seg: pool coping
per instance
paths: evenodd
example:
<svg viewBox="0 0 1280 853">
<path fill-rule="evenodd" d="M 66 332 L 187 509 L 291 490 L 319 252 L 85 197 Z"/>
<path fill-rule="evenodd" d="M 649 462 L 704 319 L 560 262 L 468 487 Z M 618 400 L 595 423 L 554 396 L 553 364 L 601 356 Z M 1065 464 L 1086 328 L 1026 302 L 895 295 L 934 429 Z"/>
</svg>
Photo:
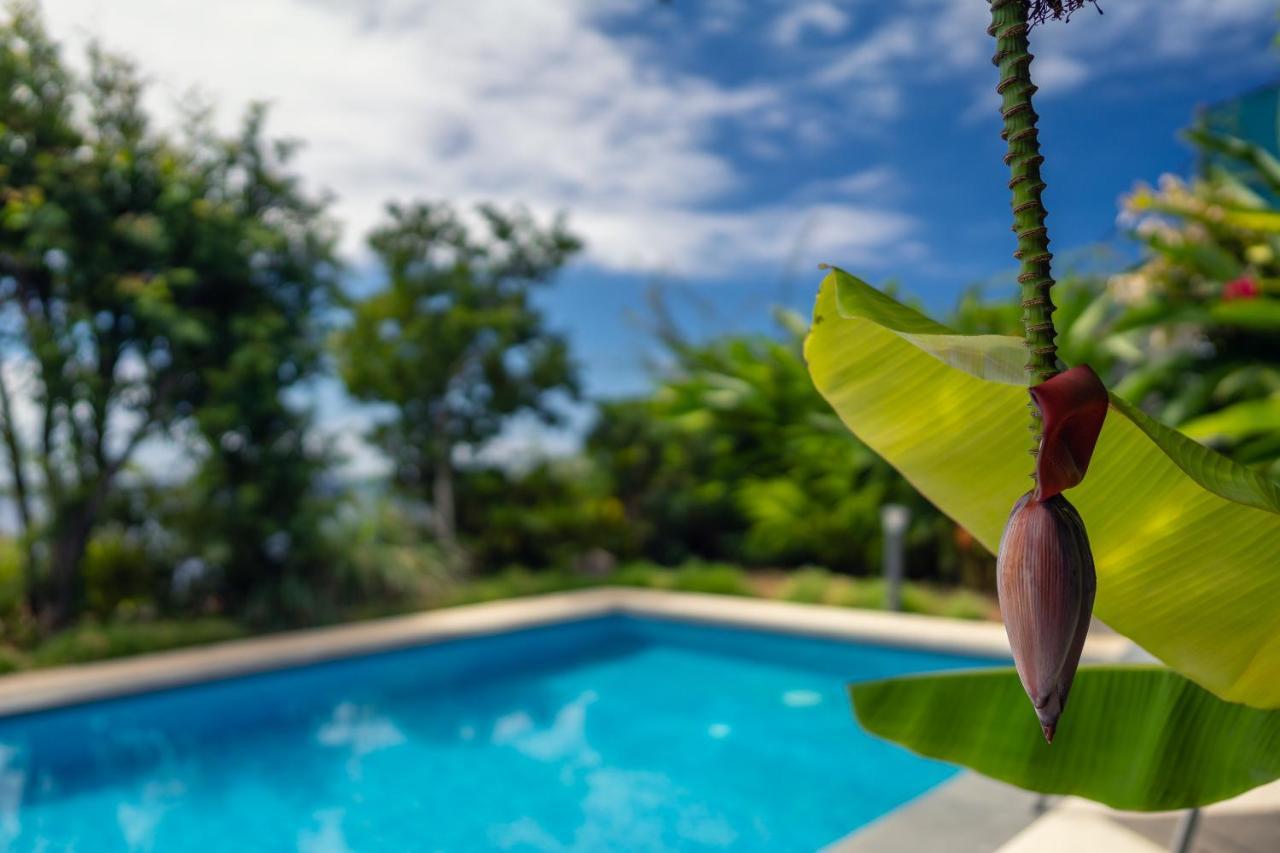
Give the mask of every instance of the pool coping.
<svg viewBox="0 0 1280 853">
<path fill-rule="evenodd" d="M 1006 633 L 1000 623 L 963 621 L 945 618 L 716 595 L 614 587 L 599 588 L 446 608 L 335 626 L 294 631 L 127 658 L 17 673 L 0 677 L 0 717 L 75 704 L 439 642 L 608 615 L 652 617 L 849 640 L 909 648 L 996 657 L 1008 656 Z M 1122 636 L 1094 633 L 1090 635 L 1084 658 L 1096 662 L 1119 661 L 1131 655 L 1135 646 Z"/>
</svg>

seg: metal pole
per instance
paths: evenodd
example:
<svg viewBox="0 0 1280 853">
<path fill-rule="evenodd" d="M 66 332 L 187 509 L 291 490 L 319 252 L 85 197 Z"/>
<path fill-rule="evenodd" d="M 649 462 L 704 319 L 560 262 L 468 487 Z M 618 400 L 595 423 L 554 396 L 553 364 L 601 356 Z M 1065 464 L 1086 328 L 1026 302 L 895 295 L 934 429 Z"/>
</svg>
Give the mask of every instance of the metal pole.
<svg viewBox="0 0 1280 853">
<path fill-rule="evenodd" d="M 1190 853 L 1200 818 L 1200 809 L 1194 808 L 1183 812 L 1176 826 L 1170 849 L 1171 853 Z"/>
<path fill-rule="evenodd" d="M 904 535 L 910 520 L 910 510 L 905 506 L 894 504 L 887 504 L 881 508 L 881 516 L 883 535 L 883 566 L 886 585 L 885 605 L 888 610 L 899 612 L 902 608 L 902 594 L 901 589 L 904 573 Z"/>
</svg>

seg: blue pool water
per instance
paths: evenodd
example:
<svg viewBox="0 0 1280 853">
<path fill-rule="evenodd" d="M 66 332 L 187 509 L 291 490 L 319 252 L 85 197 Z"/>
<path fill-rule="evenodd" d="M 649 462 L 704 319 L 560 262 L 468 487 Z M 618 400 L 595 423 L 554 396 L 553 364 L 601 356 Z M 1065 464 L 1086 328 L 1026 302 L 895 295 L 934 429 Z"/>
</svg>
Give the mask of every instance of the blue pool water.
<svg viewBox="0 0 1280 853">
<path fill-rule="evenodd" d="M 301 851 L 644 850 L 813 850 L 933 787 L 955 771 L 861 733 L 849 710 L 844 683 L 904 673 L 989 664 L 983 660 L 810 638 L 613 616 L 370 656 L 0 720 L 0 838 L 9 850 Z"/>
</svg>

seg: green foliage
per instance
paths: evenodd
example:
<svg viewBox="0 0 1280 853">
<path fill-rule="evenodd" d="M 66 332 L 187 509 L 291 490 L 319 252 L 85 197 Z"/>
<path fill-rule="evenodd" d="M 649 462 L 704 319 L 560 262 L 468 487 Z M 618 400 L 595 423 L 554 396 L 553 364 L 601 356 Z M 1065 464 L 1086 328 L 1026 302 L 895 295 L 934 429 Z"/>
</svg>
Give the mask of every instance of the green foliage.
<svg viewBox="0 0 1280 853">
<path fill-rule="evenodd" d="M 503 570 L 493 575 L 462 584 L 444 600 L 451 605 L 473 603 L 549 593 L 581 588 L 592 585 L 592 581 L 561 569 L 551 569 L 532 571 L 523 567 L 515 566 Z"/>
<path fill-rule="evenodd" d="M 200 236 L 199 273 L 219 285 L 183 307 L 186 319 L 200 321 L 207 340 L 198 363 L 201 385 L 193 416 L 205 449 L 192 493 L 199 500 L 189 513 L 188 539 L 220 574 L 226 605 L 264 621 L 306 621 L 315 605 L 295 606 L 285 588 L 322 587 L 334 564 L 321 530 L 334 505 L 322 495 L 322 476 L 331 460 L 311 431 L 311 415 L 289 401 L 291 390 L 317 375 L 326 330 L 322 320 L 334 286 L 333 227 L 325 218 L 322 205 L 306 195 L 289 167 L 293 146 L 264 138 L 264 111 L 257 107 L 249 112 L 238 137 L 226 141 L 200 130 L 193 142 L 204 197 L 214 199 Z"/>
<path fill-rule="evenodd" d="M 768 566 L 791 566 L 815 563 L 858 573 L 878 572 L 880 560 L 880 508 L 889 501 L 910 507 L 914 520 L 908 536 L 910 565 L 920 571 L 954 573 L 960 559 L 950 525 L 877 455 L 849 435 L 813 387 L 802 358 L 798 319 L 780 314 L 784 337 L 732 336 L 695 346 L 669 331 L 664 337 L 674 362 L 650 399 L 606 403 L 586 445 L 599 467 L 606 472 L 638 537 L 639 552 L 667 563 L 693 557 Z"/>
<path fill-rule="evenodd" d="M 784 600 L 802 603 L 819 604 L 827 602 L 830 587 L 834 579 L 832 573 L 823 568 L 810 566 L 798 569 L 791 573 L 785 585 L 781 596 Z"/>
<path fill-rule="evenodd" d="M 14 648 L 9 646 L 0 646 L 0 675 L 16 672 L 26 668 L 30 665 L 29 661 L 26 655 Z"/>
<path fill-rule="evenodd" d="M 100 619 L 110 618 L 122 607 L 144 605 L 156 599 L 158 581 L 162 591 L 165 578 L 159 574 L 144 545 L 126 531 L 116 526 L 101 529 L 87 545 L 83 566 L 85 607 L 88 613 Z"/>
<path fill-rule="evenodd" d="M 873 730 L 921 750 L 1037 790 L 1075 792 L 1126 808 L 1166 808 L 1195 805 L 1232 795 L 1276 776 L 1276 716 L 1228 703 L 1243 702 L 1261 709 L 1279 707 L 1273 556 L 1280 548 L 1280 486 L 1157 423 L 1115 395 L 1086 479 L 1071 495 L 1087 525 L 1098 575 L 1097 615 L 1179 671 L 1116 675 L 1092 705 L 1076 681 L 1067 718 L 1078 724 L 1075 749 L 1056 741 L 1052 751 L 1069 758 L 1041 761 L 1039 737 L 1019 737 L 1003 717 L 1017 707 L 1020 720 L 1036 732 L 1016 677 L 1008 672 L 1005 692 L 977 682 L 947 694 L 954 682 L 900 679 L 853 691 L 865 724 Z M 816 384 L 847 424 L 977 537 L 994 545 L 1004 525 L 1010 498 L 1025 488 L 1025 464 L 1007 450 L 1021 443 L 1026 395 L 1017 356 L 1024 346 L 1019 338 L 957 335 L 837 269 L 823 284 L 806 353 Z M 1236 740 L 1242 730 L 1259 741 L 1262 757 L 1253 758 L 1254 740 Z"/>
<path fill-rule="evenodd" d="M 392 460 L 398 485 L 433 505 L 437 536 L 451 545 L 456 531 L 453 489 L 454 452 L 459 448 L 477 449 L 499 432 L 511 417 L 522 412 L 552 423 L 559 417 L 548 393 L 577 394 L 577 380 L 564 339 L 546 329 L 541 313 L 532 303 L 532 287 L 547 282 L 581 245 L 559 220 L 544 229 L 523 210 L 507 212 L 485 205 L 475 211 L 480 227 L 474 227 L 445 203 L 388 206 L 388 220 L 368 240 L 387 277 L 383 286 L 368 296 L 351 300 L 352 323 L 337 334 L 334 347 L 341 375 L 351 393 L 360 400 L 388 405 L 390 411 L 368 438 Z"/>
<path fill-rule="evenodd" d="M 1184 674 L 1226 699 L 1266 707 L 1280 706 L 1280 643 L 1276 643 L 1273 553 L 1280 551 L 1280 486 L 1161 425 L 1114 396 L 1086 481 L 1070 494 L 1087 526 L 1098 576 L 1096 615 Z M 935 503 L 994 550 L 1015 497 L 1026 490 L 1027 461 L 1008 449 L 1024 442 L 1026 394 L 1019 362 L 1024 343 L 1018 338 L 958 336 L 837 269 L 824 282 L 806 352 L 815 383 L 852 431 L 892 462 Z M 1224 632 L 1214 614 L 1232 612 L 1231 631 Z"/>
<path fill-rule="evenodd" d="M 1196 130 L 1191 139 L 1213 156 L 1205 176 L 1189 184 L 1166 175 L 1158 190 L 1140 186 L 1126 203 L 1145 252 L 1144 262 L 1094 294 L 1080 287 L 1067 291 L 1060 344 L 1068 363 L 1089 363 L 1110 381 L 1113 404 L 1087 480 L 1072 495 L 1088 525 L 1099 576 L 1098 615 L 1178 670 L 1082 670 L 1076 677 L 1069 710 L 1050 750 L 1040 743 L 1014 672 L 898 679 L 852 687 L 855 706 L 864 727 L 927 755 L 950 760 L 1032 790 L 1085 796 L 1122 809 L 1168 809 L 1204 805 L 1280 777 L 1280 711 L 1280 695 L 1275 689 L 1280 641 L 1273 616 L 1274 555 L 1280 548 L 1280 441 L 1275 430 L 1280 398 L 1280 300 L 1274 299 L 1280 274 L 1280 212 L 1271 207 L 1280 190 L 1280 168 L 1260 146 Z M 921 329 L 922 318 L 837 272 L 834 295 L 824 286 L 809 347 L 815 379 L 850 425 L 979 537 L 994 543 L 1008 496 L 1019 492 L 1012 468 L 1002 471 L 1020 393 L 1000 392 L 998 382 L 1022 383 L 998 338 L 957 338 L 941 328 Z M 930 419 L 930 435 L 911 434 L 909 411 L 885 407 L 908 387 L 934 401 L 951 401 L 943 417 Z M 988 311 L 970 300 L 961 315 L 969 332 L 1012 330 L 1015 311 Z M 895 364 L 892 390 L 858 373 L 865 361 Z M 1230 453 L 1243 467 L 1168 428 L 1165 423 Z M 972 486 L 980 475 L 986 495 L 1005 495 L 1004 504 L 988 503 Z M 941 439 L 955 455 L 941 460 L 927 448 Z"/>
<path fill-rule="evenodd" d="M 1122 308 L 1115 322 L 1130 344 L 1130 370 L 1115 390 L 1167 424 L 1182 426 L 1243 463 L 1280 475 L 1280 442 L 1276 438 L 1274 411 L 1280 398 L 1280 349 L 1275 344 L 1280 323 L 1280 213 L 1273 208 L 1277 186 L 1267 165 L 1254 157 L 1256 145 L 1196 132 L 1194 140 L 1240 165 L 1238 169 L 1215 167 L 1207 176 L 1188 184 L 1166 175 L 1158 190 L 1142 186 L 1127 199 L 1127 207 L 1148 255 L 1143 265 L 1114 281 L 1109 291 Z"/>
<path fill-rule="evenodd" d="M 235 639 L 246 635 L 246 628 L 226 619 L 200 618 L 187 620 L 131 623 L 123 622 L 103 624 L 88 622 L 53 636 L 35 650 L 30 659 L 36 666 L 49 666 L 86 662 L 167 650 Z"/>
<path fill-rule="evenodd" d="M 901 743 L 921 754 L 969 766 L 989 776 L 1036 792 L 1085 796 L 1119 809 L 1156 811 L 1198 806 L 1224 799 L 1280 777 L 1280 711 L 1263 711 L 1225 702 L 1177 674 L 1165 669 L 1134 667 L 1081 667 L 1070 692 L 1070 711 L 1063 716 L 1051 746 L 1043 742 L 1035 716 L 1027 712 L 1025 695 L 1013 669 L 917 676 L 854 684 L 850 689 L 859 721 L 868 731 Z"/>
<path fill-rule="evenodd" d="M 263 139 L 261 110 L 251 111 L 237 139 L 220 138 L 196 115 L 181 138 L 154 130 L 144 109 L 142 76 L 128 62 L 93 48 L 84 76 L 69 71 L 32 8 L 18 4 L 0 31 L 0 177 L 4 191 L 0 219 L 0 349 L 28 358 L 36 371 L 30 392 L 39 414 L 34 435 L 21 435 L 12 418 L 12 389 L 0 387 L 0 431 L 25 533 L 34 537 L 28 592 L 47 627 L 67 624 L 84 604 L 82 559 L 138 447 L 149 438 L 179 434 L 194 438 L 190 451 L 201 466 L 203 540 L 218 540 L 230 557 L 223 566 L 232 603 L 245 602 L 249 583 L 264 589 L 286 569 L 265 543 L 284 534 L 295 569 L 322 555 L 299 544 L 315 526 L 302 521 L 313 472 L 306 448 L 306 419 L 288 407 L 284 392 L 314 371 L 318 356 L 316 320 L 330 282 L 332 230 L 285 167 L 290 147 Z"/>
<path fill-rule="evenodd" d="M 677 568 L 671 580 L 670 588 L 678 591 L 728 595 L 747 595 L 751 593 L 745 574 L 739 567 L 723 564 L 692 561 Z"/>
<path fill-rule="evenodd" d="M 882 609 L 886 607 L 886 585 L 882 578 L 856 578 L 831 572 L 823 568 L 810 566 L 801 568 L 789 574 L 780 595 L 785 600 L 803 603 L 822 604 L 863 609 Z M 908 581 L 903 584 L 901 591 L 901 607 L 903 612 L 970 620 L 988 619 L 994 615 L 992 599 L 967 589 L 942 589 L 926 584 Z"/>
<path fill-rule="evenodd" d="M 24 591 L 23 574 L 27 556 L 21 543 L 16 538 L 0 537 L 0 619 L 4 619 L 22 606 Z"/>
<path fill-rule="evenodd" d="M 570 566 L 596 552 L 613 555 L 634 553 L 636 538 L 625 517 L 621 501 L 610 492 L 609 485 L 600 470 L 581 457 L 541 462 L 524 471 L 506 471 L 495 468 L 463 470 L 459 483 L 458 522 L 474 564 L 481 567 L 524 566 Z"/>
<path fill-rule="evenodd" d="M 1190 138 L 1214 159 L 1206 174 L 1190 182 L 1166 175 L 1157 188 L 1141 185 L 1125 199 L 1125 214 L 1143 248 L 1145 257 L 1134 269 L 1108 279 L 1072 278 L 1055 288 L 1060 353 L 1068 364 L 1089 363 L 1114 391 L 1166 425 L 1175 426 L 1243 463 L 1279 476 L 1280 440 L 1275 439 L 1280 397 L 1280 350 L 1274 343 L 1280 317 L 1280 212 L 1273 207 L 1280 189 L 1274 161 L 1255 144 L 1194 130 Z M 1009 301 L 989 303 L 972 291 L 962 301 L 951 325 L 964 334 L 1018 334 L 1021 310 Z"/>
<path fill-rule="evenodd" d="M 411 607 L 446 596 L 456 580 L 446 559 L 437 546 L 424 536 L 422 525 L 416 521 L 408 508 L 394 501 L 380 500 L 368 505 L 351 505 L 346 507 L 326 535 L 327 546 L 339 557 L 339 600 L 350 602 L 404 602 Z"/>
</svg>

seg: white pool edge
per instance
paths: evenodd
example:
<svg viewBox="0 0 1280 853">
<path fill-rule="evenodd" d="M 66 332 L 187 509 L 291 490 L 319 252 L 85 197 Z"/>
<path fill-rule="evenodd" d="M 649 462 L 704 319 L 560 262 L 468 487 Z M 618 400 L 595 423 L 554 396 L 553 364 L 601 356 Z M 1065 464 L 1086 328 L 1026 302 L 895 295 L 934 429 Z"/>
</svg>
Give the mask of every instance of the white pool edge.
<svg viewBox="0 0 1280 853">
<path fill-rule="evenodd" d="M 18 673 L 0 677 L 0 717 L 68 705 L 445 641 L 615 614 L 627 614 L 849 640 L 923 650 L 996 657 L 1008 655 L 1007 641 L 1001 624 L 724 596 L 613 587 L 607 587 L 447 608 L 329 627 L 282 633 L 121 659 Z M 1090 635 L 1085 658 L 1097 662 L 1123 660 L 1135 647 L 1117 635 Z"/>
</svg>

